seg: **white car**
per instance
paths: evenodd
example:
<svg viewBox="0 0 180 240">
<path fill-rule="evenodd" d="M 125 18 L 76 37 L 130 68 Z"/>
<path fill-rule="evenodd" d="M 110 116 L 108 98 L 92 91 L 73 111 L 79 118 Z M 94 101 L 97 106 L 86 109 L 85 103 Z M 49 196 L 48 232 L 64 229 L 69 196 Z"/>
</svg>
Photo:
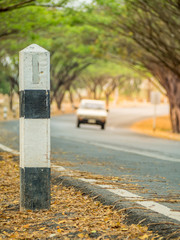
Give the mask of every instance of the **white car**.
<svg viewBox="0 0 180 240">
<path fill-rule="evenodd" d="M 104 129 L 105 127 L 107 116 L 107 111 L 105 106 L 105 102 L 100 100 L 95 100 L 83 99 L 82 101 L 81 99 L 80 105 L 77 111 L 77 127 L 79 128 L 81 123 L 84 124 L 96 124 L 101 126 L 101 129 Z"/>
</svg>

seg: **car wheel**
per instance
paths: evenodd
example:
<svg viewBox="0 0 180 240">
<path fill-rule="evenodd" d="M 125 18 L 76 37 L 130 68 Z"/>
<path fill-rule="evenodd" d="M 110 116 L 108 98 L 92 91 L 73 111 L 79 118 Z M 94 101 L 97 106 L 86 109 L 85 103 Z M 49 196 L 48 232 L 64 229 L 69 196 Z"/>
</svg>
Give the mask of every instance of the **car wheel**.
<svg viewBox="0 0 180 240">
<path fill-rule="evenodd" d="M 77 128 L 81 127 L 80 126 L 80 122 L 78 120 L 77 122 Z"/>
<path fill-rule="evenodd" d="M 102 130 L 106 129 L 105 128 L 105 124 L 102 124 L 101 127 Z"/>
</svg>

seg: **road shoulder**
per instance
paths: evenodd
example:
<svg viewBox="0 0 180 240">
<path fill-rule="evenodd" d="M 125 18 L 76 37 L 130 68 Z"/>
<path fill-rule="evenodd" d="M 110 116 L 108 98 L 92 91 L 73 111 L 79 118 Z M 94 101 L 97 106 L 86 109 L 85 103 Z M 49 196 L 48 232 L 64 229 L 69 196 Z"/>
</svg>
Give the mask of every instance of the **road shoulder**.
<svg viewBox="0 0 180 240">
<path fill-rule="evenodd" d="M 105 189 L 86 183 L 78 179 L 75 179 L 71 177 L 65 176 L 59 176 L 59 173 L 55 172 L 53 173 L 56 183 L 64 184 L 62 185 L 68 187 L 72 186 L 78 190 L 79 190 L 84 194 L 89 196 L 97 201 L 100 201 L 104 205 L 111 206 L 119 212 L 125 214 L 125 220 L 124 220 L 126 224 L 139 224 L 143 226 L 148 226 L 148 230 L 158 234 L 167 238 L 168 235 L 175 239 L 179 236 L 180 226 L 179 221 L 166 217 L 163 215 L 147 209 L 135 203 L 136 202 L 129 201 L 110 192 Z"/>
</svg>

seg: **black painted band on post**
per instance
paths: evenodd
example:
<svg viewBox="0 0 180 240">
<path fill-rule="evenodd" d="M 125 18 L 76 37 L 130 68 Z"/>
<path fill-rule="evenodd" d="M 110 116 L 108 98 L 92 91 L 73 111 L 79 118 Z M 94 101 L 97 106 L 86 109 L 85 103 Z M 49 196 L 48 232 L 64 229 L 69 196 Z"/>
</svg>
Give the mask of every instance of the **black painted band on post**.
<svg viewBox="0 0 180 240">
<path fill-rule="evenodd" d="M 23 90 L 25 91 L 20 91 L 20 117 L 24 117 L 26 119 L 41 119 L 50 118 L 50 91 L 48 90 Z"/>
<path fill-rule="evenodd" d="M 49 209 L 50 207 L 50 168 L 32 168 L 26 167 L 24 168 L 20 168 L 21 182 L 21 207 L 25 209 L 35 210 L 38 209 Z"/>
</svg>

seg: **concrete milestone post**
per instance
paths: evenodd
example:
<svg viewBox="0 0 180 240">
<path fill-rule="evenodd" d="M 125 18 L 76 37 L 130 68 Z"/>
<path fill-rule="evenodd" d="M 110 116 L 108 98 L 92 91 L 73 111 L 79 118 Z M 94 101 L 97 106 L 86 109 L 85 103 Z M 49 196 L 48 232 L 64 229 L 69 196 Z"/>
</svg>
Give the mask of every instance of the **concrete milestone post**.
<svg viewBox="0 0 180 240">
<path fill-rule="evenodd" d="M 50 73 L 50 56 L 49 52 L 36 44 L 33 44 L 20 51 L 19 58 L 20 63 L 19 66 L 20 92 L 20 172 L 21 176 L 20 193 L 20 210 L 24 210 L 28 209 L 32 210 L 39 209 L 48 209 L 50 206 Z"/>
</svg>

